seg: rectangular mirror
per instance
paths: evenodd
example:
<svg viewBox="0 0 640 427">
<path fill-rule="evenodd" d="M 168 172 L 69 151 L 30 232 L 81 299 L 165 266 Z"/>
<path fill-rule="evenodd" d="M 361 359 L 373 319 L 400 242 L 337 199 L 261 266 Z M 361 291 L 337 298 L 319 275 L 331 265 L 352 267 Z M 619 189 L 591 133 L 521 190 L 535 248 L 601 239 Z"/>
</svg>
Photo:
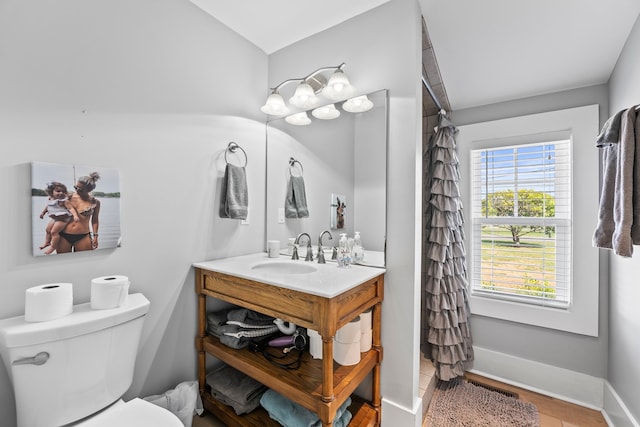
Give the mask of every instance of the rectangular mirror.
<svg viewBox="0 0 640 427">
<path fill-rule="evenodd" d="M 353 113 L 346 111 L 342 101 L 334 104 L 341 115 L 333 119 L 318 119 L 309 112 L 310 123 L 306 125 L 294 125 L 281 118 L 267 122 L 266 231 L 268 240 L 279 240 L 282 254 L 287 252 L 288 240 L 304 232 L 309 234 L 315 252 L 320 234 L 326 230 L 330 231 L 332 239 L 325 235 L 323 241 L 327 263 L 331 261 L 331 248 L 337 246 L 341 233 L 346 233 L 348 237 L 353 237 L 356 231 L 360 233 L 365 253 L 362 265 L 385 267 L 387 160 L 387 90 L 366 94 L 373 106 L 369 111 Z M 299 209 L 287 202 L 288 193 L 299 194 L 304 186 L 306 205 Z M 299 254 L 302 259 L 305 254 L 306 238 L 301 242 Z M 309 214 L 305 218 L 305 207 Z"/>
</svg>

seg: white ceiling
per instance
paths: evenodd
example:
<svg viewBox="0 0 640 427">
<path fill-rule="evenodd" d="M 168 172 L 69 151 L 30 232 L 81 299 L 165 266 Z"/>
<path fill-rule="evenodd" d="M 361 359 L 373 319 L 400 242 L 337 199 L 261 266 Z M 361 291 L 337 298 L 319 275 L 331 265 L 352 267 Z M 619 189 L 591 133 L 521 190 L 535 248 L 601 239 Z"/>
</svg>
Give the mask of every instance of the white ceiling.
<svg viewBox="0 0 640 427">
<path fill-rule="evenodd" d="M 295 42 L 320 32 L 376 7 L 391 0 L 190 0 L 195 4 L 236 32 L 256 45 L 268 54 L 272 53 Z"/>
<path fill-rule="evenodd" d="M 451 107 L 455 110 L 607 82 L 624 44 L 640 12 L 640 0 L 419 0 Z M 195 4 L 269 54 L 297 41 L 317 33 L 382 4 L 390 0 L 229 0 L 190 0 Z"/>
<path fill-rule="evenodd" d="M 465 108 L 569 89 L 606 83 L 640 11 L 640 0 L 447 0 L 419 0 L 446 91 L 453 111 Z"/>
</svg>

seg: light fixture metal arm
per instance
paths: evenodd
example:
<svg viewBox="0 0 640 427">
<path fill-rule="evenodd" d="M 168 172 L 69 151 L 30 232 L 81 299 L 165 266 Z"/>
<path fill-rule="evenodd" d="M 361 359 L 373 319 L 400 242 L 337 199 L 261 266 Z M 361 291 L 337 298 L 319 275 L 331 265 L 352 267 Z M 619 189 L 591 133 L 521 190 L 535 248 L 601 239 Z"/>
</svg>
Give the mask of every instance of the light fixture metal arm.
<svg viewBox="0 0 640 427">
<path fill-rule="evenodd" d="M 341 70 L 345 67 L 346 63 L 342 62 L 340 65 L 336 66 L 323 67 L 319 68 L 311 73 L 305 77 L 301 78 L 294 78 L 285 80 L 270 90 L 274 93 L 278 93 L 281 88 L 287 84 L 292 82 L 301 83 L 306 81 L 310 78 L 321 72 L 329 70 Z"/>
</svg>

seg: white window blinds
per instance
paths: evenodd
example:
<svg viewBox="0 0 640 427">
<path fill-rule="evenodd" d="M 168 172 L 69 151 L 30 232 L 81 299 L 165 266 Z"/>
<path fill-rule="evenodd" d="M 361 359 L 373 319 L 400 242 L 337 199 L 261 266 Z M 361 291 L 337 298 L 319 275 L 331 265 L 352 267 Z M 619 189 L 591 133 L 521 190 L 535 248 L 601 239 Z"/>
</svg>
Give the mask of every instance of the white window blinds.
<svg viewBox="0 0 640 427">
<path fill-rule="evenodd" d="M 571 160 L 571 140 L 559 140 L 471 150 L 472 175 L 471 214 L 472 245 L 471 276 L 472 295 L 512 300 L 529 304 L 567 308 L 571 301 L 571 245 L 572 239 Z"/>
</svg>

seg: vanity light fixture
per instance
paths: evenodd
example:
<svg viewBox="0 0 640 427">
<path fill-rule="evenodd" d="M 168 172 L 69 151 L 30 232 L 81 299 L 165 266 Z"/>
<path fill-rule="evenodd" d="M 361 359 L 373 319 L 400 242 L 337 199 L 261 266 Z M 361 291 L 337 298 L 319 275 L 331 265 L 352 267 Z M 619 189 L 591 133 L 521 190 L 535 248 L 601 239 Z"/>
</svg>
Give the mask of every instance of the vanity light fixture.
<svg viewBox="0 0 640 427">
<path fill-rule="evenodd" d="M 346 64 L 342 62 L 339 66 L 323 67 L 302 78 L 287 79 L 271 89 L 271 93 L 267 99 L 266 103 L 260 108 L 262 112 L 271 115 L 284 115 L 287 111 L 287 106 L 283 98 L 280 94 L 280 90 L 286 85 L 293 82 L 298 83 L 295 93 L 289 99 L 290 104 L 300 109 L 305 109 L 312 108 L 321 102 L 317 95 L 321 94 L 325 97 L 331 100 L 338 101 L 349 98 L 355 91 L 349 80 L 343 70 Z M 326 71 L 334 71 L 328 80 L 322 73 Z"/>
<path fill-rule="evenodd" d="M 352 113 L 365 112 L 370 110 L 374 105 L 372 101 L 368 99 L 367 95 L 361 95 L 363 96 L 358 96 L 350 99 L 345 102 L 342 107 L 344 110 Z"/>
<path fill-rule="evenodd" d="M 301 112 L 285 117 L 285 121 L 290 124 L 295 125 L 302 126 L 307 125 L 311 123 L 311 119 L 308 116 L 306 112 Z"/>
<path fill-rule="evenodd" d="M 318 119 L 327 120 L 334 119 L 340 116 L 340 111 L 336 109 L 335 104 L 329 104 L 324 106 L 316 108 L 317 109 L 312 110 L 312 115 Z"/>
</svg>

